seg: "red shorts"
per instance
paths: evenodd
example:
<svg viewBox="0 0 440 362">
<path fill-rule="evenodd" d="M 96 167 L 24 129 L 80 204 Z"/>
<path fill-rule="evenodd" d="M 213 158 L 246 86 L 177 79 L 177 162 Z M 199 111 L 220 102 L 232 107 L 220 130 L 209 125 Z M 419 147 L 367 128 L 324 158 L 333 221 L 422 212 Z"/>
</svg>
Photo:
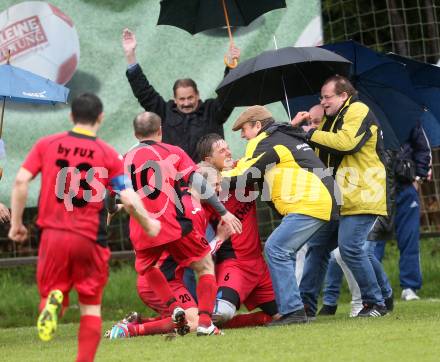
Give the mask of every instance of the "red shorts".
<svg viewBox="0 0 440 362">
<path fill-rule="evenodd" d="M 202 259 L 211 252 L 211 250 L 208 242 L 205 238 L 206 226 L 206 222 L 204 219 L 204 214 L 197 213 L 191 217 L 193 224 L 193 230 L 188 234 L 176 241 L 154 247 L 136 251 L 136 256 L 135 267 L 138 274 L 144 274 L 147 269 L 155 265 L 164 251 L 167 251 L 181 267 L 187 267 L 194 262 Z"/>
<path fill-rule="evenodd" d="M 275 295 L 273 290 L 272 283 L 267 265 L 262 255 L 260 258 L 248 260 L 227 259 L 216 266 L 216 275 L 218 287 L 227 287 L 236 291 L 240 298 L 240 303 L 244 304 L 248 310 L 252 310 L 265 303 L 270 302 L 275 300 Z"/>
<path fill-rule="evenodd" d="M 137 288 L 138 294 L 141 299 L 144 303 L 146 305 L 154 310 L 162 316 L 170 316 L 169 307 L 162 303 L 160 299 L 157 295 L 149 286 L 143 276 L 138 275 L 137 282 Z M 196 308 L 198 307 L 195 301 L 183 283 L 183 281 L 179 278 L 168 282 L 175 298 L 180 304 L 183 309 Z"/>
<path fill-rule="evenodd" d="M 108 280 L 108 263 L 110 256 L 110 252 L 109 248 L 103 247 L 94 241 L 81 235 L 54 229 L 44 229 L 41 235 L 37 268 L 37 282 L 40 296 L 45 299 L 51 290 L 58 289 L 62 291 L 64 295 L 63 305 L 68 306 L 68 295 L 72 287 L 76 289 L 80 304 L 96 305 L 101 304 L 103 290 Z"/>
</svg>

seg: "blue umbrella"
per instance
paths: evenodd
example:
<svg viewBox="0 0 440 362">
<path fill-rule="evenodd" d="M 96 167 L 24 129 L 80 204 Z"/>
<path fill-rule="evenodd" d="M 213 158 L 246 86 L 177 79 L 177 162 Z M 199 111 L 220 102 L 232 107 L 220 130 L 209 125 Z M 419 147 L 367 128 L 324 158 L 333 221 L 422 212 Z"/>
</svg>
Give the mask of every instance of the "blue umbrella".
<svg viewBox="0 0 440 362">
<path fill-rule="evenodd" d="M 67 98 L 69 93 L 69 89 L 52 81 L 20 68 L 6 64 L 0 66 L 0 97 L 3 99 L 1 112 L 0 131 L 0 158 L 4 157 L 4 145 L 1 139 L 3 126 L 3 118 L 6 99 L 16 102 L 39 103 L 48 104 L 63 103 L 67 103 Z"/>
<path fill-rule="evenodd" d="M 423 117 L 422 121 L 431 145 L 436 146 L 440 145 L 440 67 L 430 64 L 421 62 L 391 53 L 387 54 L 387 56 L 396 61 L 403 63 L 406 67 L 416 91 L 416 94 L 414 99 L 434 116 L 427 116 Z"/>
<path fill-rule="evenodd" d="M 358 91 L 360 99 L 368 105 L 376 115 L 383 129 L 385 146 L 394 149 L 407 140 L 412 129 L 424 114 L 424 109 L 414 100 L 416 96 L 414 88 L 406 68 L 403 64 L 352 41 L 346 41 L 338 43 L 321 46 L 340 55 L 352 62 L 351 77 L 353 84 Z M 310 99 L 315 105 L 319 102 L 316 95 L 314 100 Z M 293 108 L 299 109 L 297 104 L 293 100 Z M 303 107 L 308 105 L 303 103 Z"/>
</svg>

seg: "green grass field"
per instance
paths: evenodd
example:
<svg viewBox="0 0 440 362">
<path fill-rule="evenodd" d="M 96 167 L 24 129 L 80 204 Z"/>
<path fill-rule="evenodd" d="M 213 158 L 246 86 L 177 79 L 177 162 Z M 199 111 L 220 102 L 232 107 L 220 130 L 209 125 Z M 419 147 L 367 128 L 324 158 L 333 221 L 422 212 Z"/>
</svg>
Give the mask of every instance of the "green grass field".
<svg viewBox="0 0 440 362">
<path fill-rule="evenodd" d="M 323 317 L 310 324 L 290 327 L 226 330 L 225 336 L 201 338 L 192 335 L 168 341 L 162 336 L 144 337 L 113 341 L 103 340 L 97 355 L 97 361 L 169 361 L 179 360 L 204 361 L 366 361 L 440 361 L 439 327 L 440 323 L 440 289 L 438 284 L 440 269 L 440 245 L 437 239 L 426 239 L 421 241 L 421 255 L 424 284 L 419 294 L 423 300 L 415 302 L 401 302 L 398 298 L 400 294 L 398 279 L 398 252 L 394 241 L 388 245 L 384 264 L 391 281 L 396 297 L 396 309 L 391 315 L 378 319 L 361 320 L 348 318 L 350 296 L 344 284 L 336 317 Z M 38 301 L 33 267 L 5 269 L 0 271 L 0 361 L 73 361 L 76 351 L 76 337 L 79 315 L 75 293 L 71 294 L 71 306 L 62 321 L 56 337 L 51 343 L 39 342 L 35 325 Z M 105 291 L 103 303 L 104 330 L 112 325 L 113 321 L 123 317 L 126 312 L 132 310 L 143 311 L 143 306 L 135 292 L 135 274 L 131 263 L 113 263 L 109 282 Z"/>
<path fill-rule="evenodd" d="M 440 315 L 440 300 L 436 299 L 414 302 L 397 302 L 395 312 L 388 316 L 378 319 L 361 320 L 348 318 L 349 304 L 341 305 L 335 317 L 320 317 L 314 322 L 304 325 L 270 328 L 265 327 L 246 329 L 226 330 L 224 336 L 206 337 L 198 337 L 191 335 L 176 338 L 170 341 L 163 336 L 142 337 L 119 340 L 102 340 L 97 356 L 95 361 L 289 361 L 426 361 L 439 361 L 440 357 L 439 335 Z M 44 343 L 39 341 L 36 332 L 36 328 L 29 327 L 0 330 L 0 361 L 73 361 L 76 351 L 76 340 L 77 324 L 66 324 L 60 326 L 56 337 L 52 342 Z M 109 327 L 112 323 L 106 322 L 103 327 Z"/>
</svg>

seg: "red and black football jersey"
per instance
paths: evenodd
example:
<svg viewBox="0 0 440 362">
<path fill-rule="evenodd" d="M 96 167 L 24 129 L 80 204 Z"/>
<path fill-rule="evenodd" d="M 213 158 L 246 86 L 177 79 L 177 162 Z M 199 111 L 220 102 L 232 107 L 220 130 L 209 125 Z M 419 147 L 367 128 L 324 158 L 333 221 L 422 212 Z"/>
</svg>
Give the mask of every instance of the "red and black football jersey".
<svg viewBox="0 0 440 362">
<path fill-rule="evenodd" d="M 124 179 L 124 174 L 122 157 L 110 146 L 87 131 L 76 127 L 72 131 L 51 135 L 40 139 L 33 147 L 22 166 L 35 176 L 41 172 L 41 187 L 39 199 L 37 225 L 41 228 L 47 228 L 58 229 L 80 234 L 106 246 L 106 212 L 103 201 L 106 188 L 109 186 L 117 191 L 123 190 L 127 184 Z"/>
<path fill-rule="evenodd" d="M 141 198 L 145 207 L 151 216 L 161 221 L 162 225 L 160 233 L 155 237 L 148 236 L 136 220 L 130 217 L 130 238 L 136 251 L 142 250 L 178 240 L 192 230 L 192 222 L 185 215 L 185 207 L 182 201 L 183 189 L 188 186 L 189 177 L 197 168 L 195 164 L 183 150 L 179 147 L 163 143 L 151 141 L 142 141 L 125 155 L 126 171 L 130 177 L 134 188 Z"/>
</svg>

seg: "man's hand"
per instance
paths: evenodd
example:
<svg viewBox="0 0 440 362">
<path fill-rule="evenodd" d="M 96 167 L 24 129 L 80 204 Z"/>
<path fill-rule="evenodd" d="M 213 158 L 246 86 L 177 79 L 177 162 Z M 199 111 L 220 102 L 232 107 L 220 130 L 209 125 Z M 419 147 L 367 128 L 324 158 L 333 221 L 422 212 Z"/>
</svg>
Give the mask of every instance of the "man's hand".
<svg viewBox="0 0 440 362">
<path fill-rule="evenodd" d="M 126 58 L 128 64 L 133 64 L 137 63 L 136 58 L 135 52 L 137 44 L 136 38 L 134 33 L 130 30 L 130 29 L 126 28 L 123 30 L 122 37 L 122 45 Z"/>
<path fill-rule="evenodd" d="M 236 233 L 240 234 L 242 231 L 242 225 L 239 219 L 234 216 L 233 214 L 228 211 L 226 214 L 221 217 L 221 220 L 226 224 L 232 229 L 232 233 Z"/>
<path fill-rule="evenodd" d="M 9 210 L 4 204 L 0 203 L 0 223 L 6 223 L 10 221 L 10 212 Z"/>
<path fill-rule="evenodd" d="M 290 121 L 291 125 L 295 127 L 299 126 L 300 123 L 306 120 L 310 120 L 311 118 L 309 112 L 301 111 L 303 112 L 298 112 L 295 117 Z"/>
<path fill-rule="evenodd" d="M 28 235 L 28 232 L 26 228 L 23 224 L 18 224 L 20 225 L 11 225 L 11 227 L 8 234 L 8 237 L 12 240 L 16 242 L 23 242 L 27 239 Z"/>
<path fill-rule="evenodd" d="M 230 45 L 230 46 L 227 53 L 225 54 L 224 59 L 225 64 L 230 68 L 235 68 L 238 64 L 238 63 L 240 56 L 240 49 L 234 45 Z"/>
<path fill-rule="evenodd" d="M 224 241 L 226 240 L 234 233 L 230 225 L 227 224 L 221 221 L 220 221 L 218 225 L 217 226 L 216 233 L 216 237 L 223 242 Z"/>
<path fill-rule="evenodd" d="M 154 237 L 158 235 L 161 229 L 161 223 L 160 221 L 153 218 L 150 218 L 148 231 L 147 234 L 152 237 Z"/>
</svg>

